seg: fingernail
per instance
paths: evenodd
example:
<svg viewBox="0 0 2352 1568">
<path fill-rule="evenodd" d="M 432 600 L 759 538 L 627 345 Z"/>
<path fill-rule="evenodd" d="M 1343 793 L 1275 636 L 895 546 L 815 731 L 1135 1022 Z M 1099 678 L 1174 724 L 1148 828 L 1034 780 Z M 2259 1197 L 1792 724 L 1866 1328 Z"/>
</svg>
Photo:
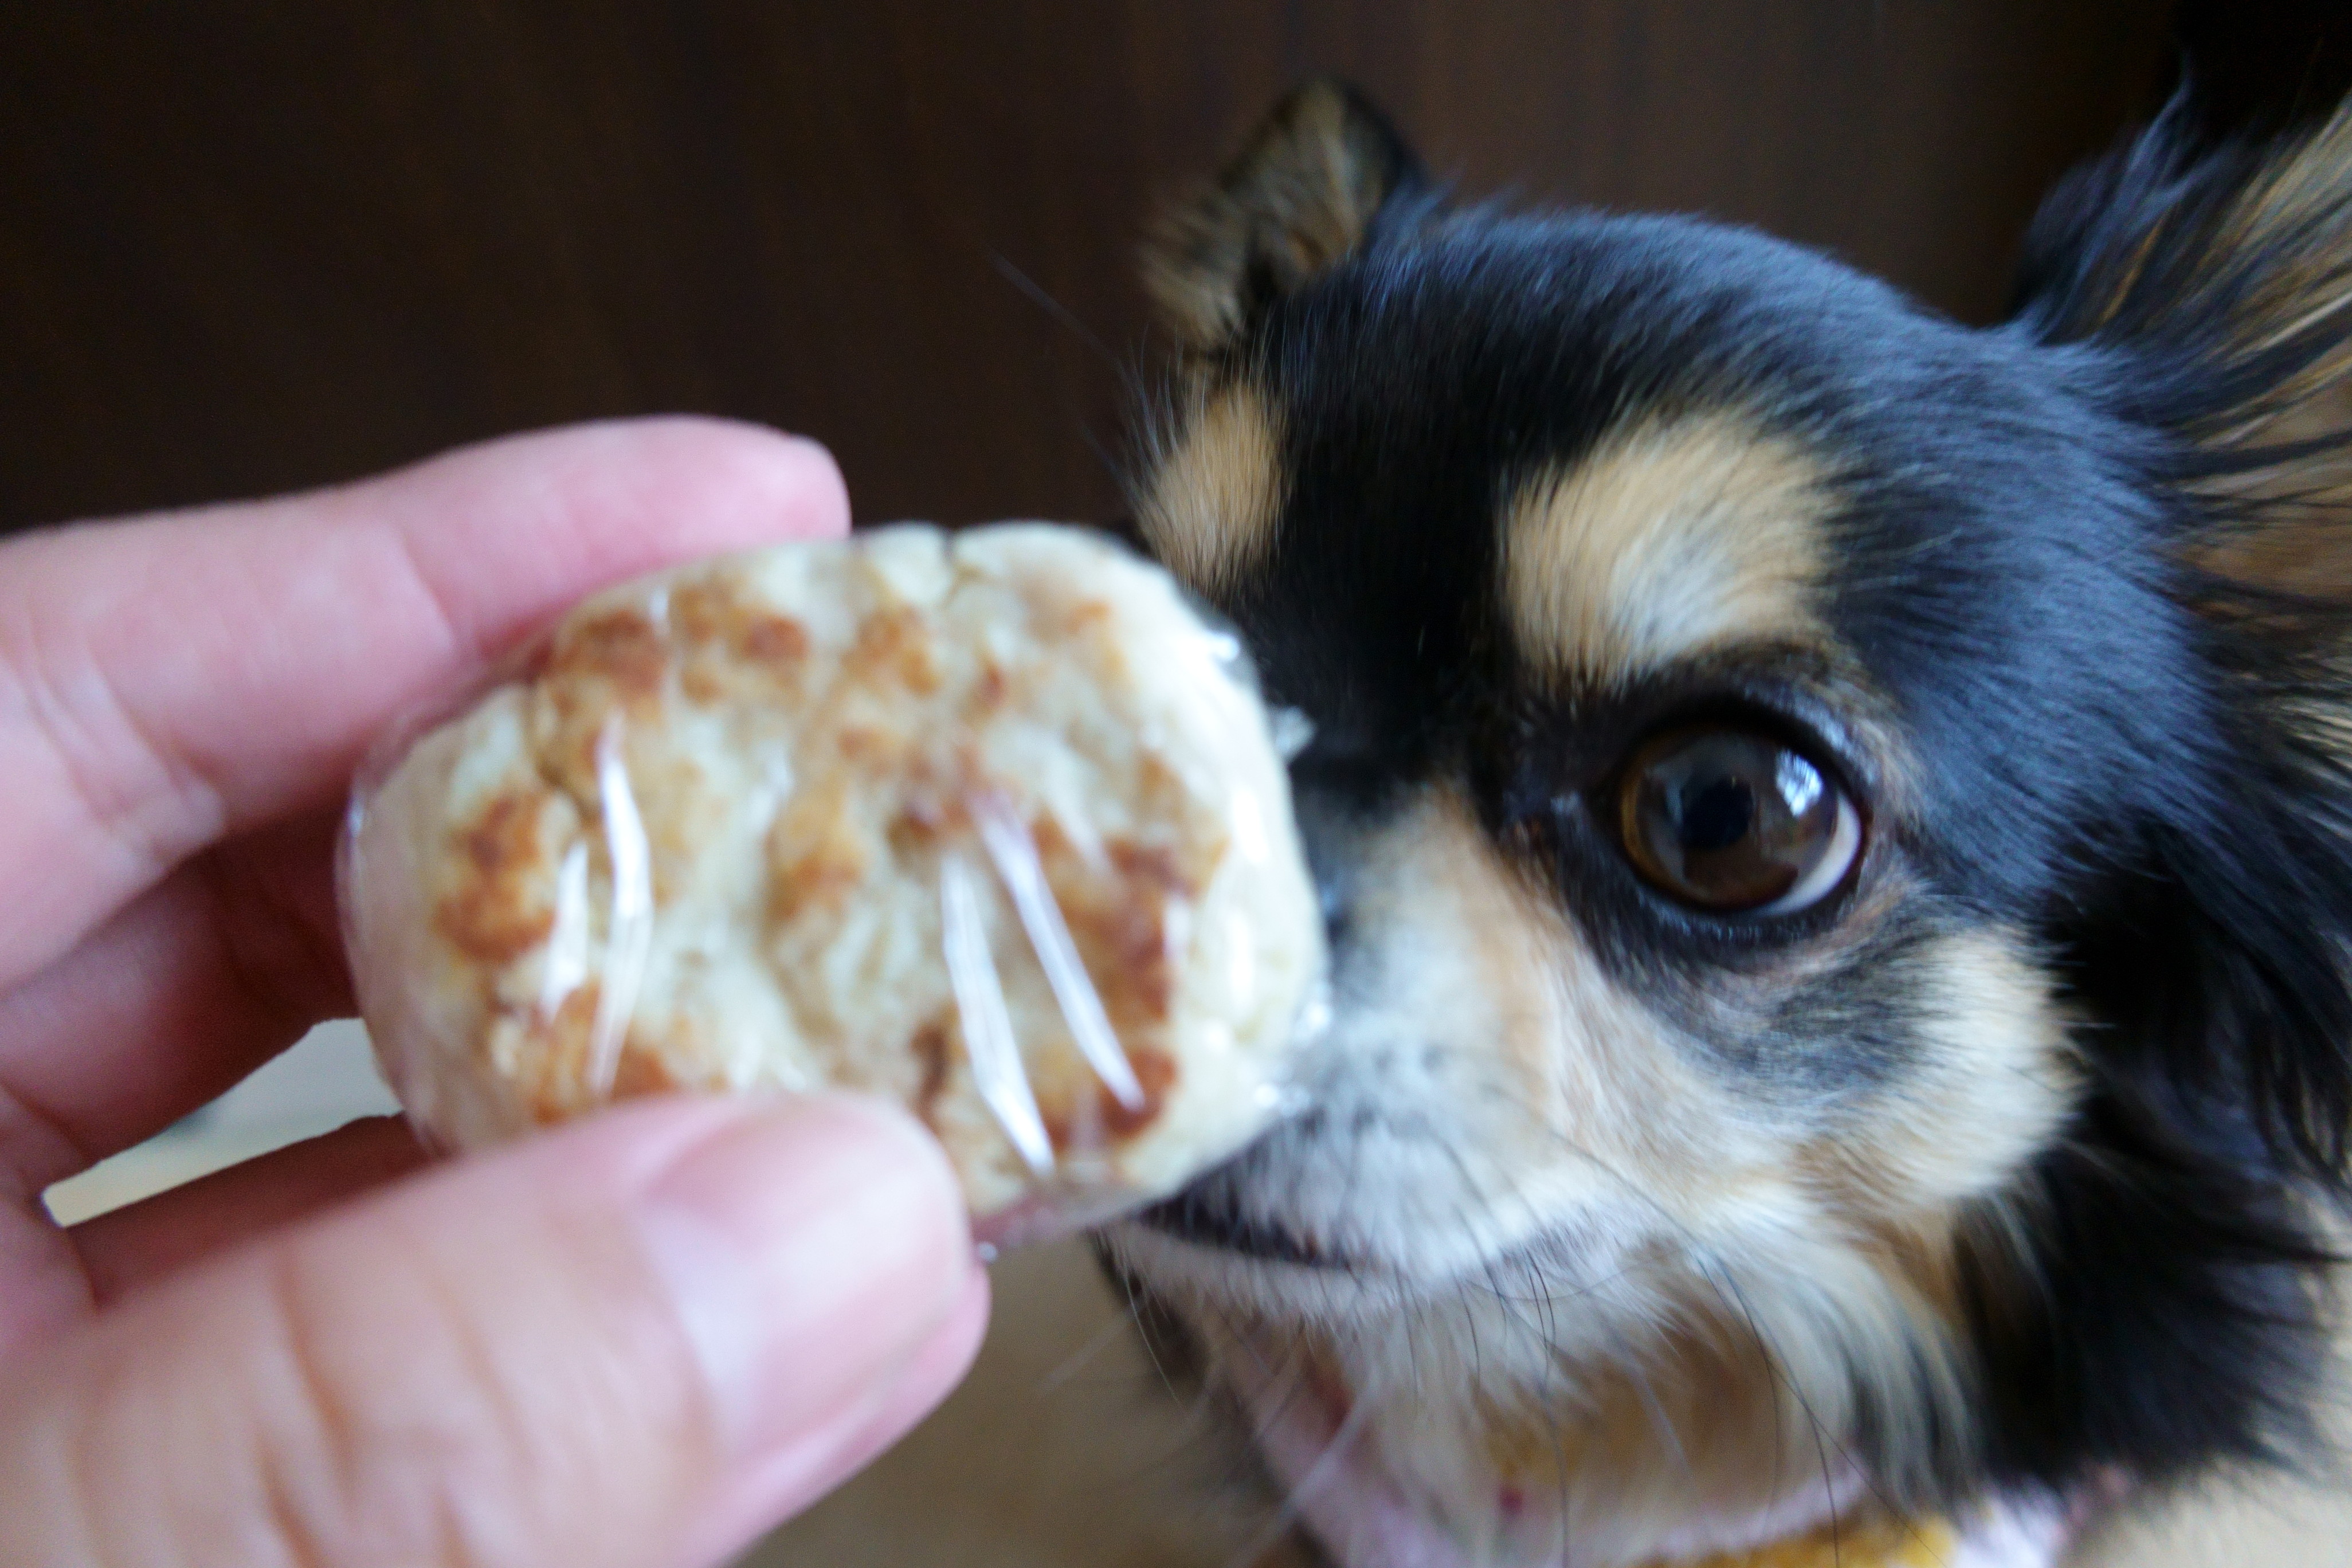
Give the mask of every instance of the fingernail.
<svg viewBox="0 0 2352 1568">
<path fill-rule="evenodd" d="M 972 1255 L 959 1195 L 940 1152 L 911 1121 L 866 1101 L 810 1097 L 753 1109 L 694 1145 L 652 1182 L 641 1205 L 646 1245 L 669 1291 L 709 1384 L 725 1444 L 745 1458 L 805 1441 L 827 1424 L 854 1415 L 877 1383 L 892 1381 L 941 1324 L 966 1288 Z"/>
</svg>

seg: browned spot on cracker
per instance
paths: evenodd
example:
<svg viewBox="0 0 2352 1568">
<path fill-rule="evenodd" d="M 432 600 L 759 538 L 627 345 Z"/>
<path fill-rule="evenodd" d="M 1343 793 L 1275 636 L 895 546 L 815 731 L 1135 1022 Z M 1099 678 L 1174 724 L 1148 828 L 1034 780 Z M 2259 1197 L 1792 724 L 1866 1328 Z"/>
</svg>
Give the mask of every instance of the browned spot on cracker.
<svg viewBox="0 0 2352 1568">
<path fill-rule="evenodd" d="M 1143 1095 L 1136 1107 L 1128 1106 L 1072 1051 L 1060 1060 L 1059 1068 L 1040 1068 L 1033 1082 L 1045 1131 L 1055 1152 L 1106 1150 L 1132 1139 L 1150 1127 L 1160 1116 L 1178 1077 L 1177 1063 L 1165 1051 L 1150 1046 L 1138 1046 L 1126 1052 Z"/>
<path fill-rule="evenodd" d="M 878 762 L 894 757 L 902 748 L 899 736 L 885 730 L 865 725 L 850 725 L 840 731 L 836 743 L 841 755 L 851 762 L 865 763 Z"/>
<path fill-rule="evenodd" d="M 1066 910 L 1066 919 L 1114 1026 L 1122 1029 L 1164 1022 L 1169 1015 L 1174 983 L 1173 964 L 1160 904 L 1121 900 L 1110 905 L 1087 904 Z"/>
<path fill-rule="evenodd" d="M 614 1100 L 675 1091 L 688 1086 L 673 1073 L 661 1053 L 648 1047 L 632 1036 L 619 1055 L 612 1088 Z"/>
<path fill-rule="evenodd" d="M 651 1038 L 633 1029 L 627 1034 L 614 1060 L 610 1084 L 594 1082 L 593 1036 L 602 997 L 601 984 L 590 978 L 563 997 L 552 1016 L 533 1016 L 525 1026 L 528 1050 L 510 1068 L 523 1092 L 523 1105 L 534 1124 L 552 1124 L 580 1114 L 606 1100 L 621 1100 L 717 1085 L 699 1082 L 677 1068 L 682 1056 L 690 1062 L 693 1055 L 686 1039 L 656 1036 Z M 525 1015 L 508 1015 L 520 1023 Z"/>
<path fill-rule="evenodd" d="M 686 639 L 695 642 L 710 642 L 723 639 L 737 600 L 731 589 L 711 577 L 676 584 L 670 594 L 668 613 L 671 625 Z"/>
<path fill-rule="evenodd" d="M 1113 1025 L 1122 1030 L 1163 1023 L 1168 1016 L 1176 977 L 1166 918 L 1171 904 L 1188 898 L 1206 879 L 1194 876 L 1178 851 L 1122 837 L 1105 842 L 1099 860 L 1090 864 L 1055 819 L 1043 816 L 1028 825 L 1051 890 Z"/>
<path fill-rule="evenodd" d="M 1182 774 L 1156 750 L 1145 749 L 1138 760 L 1138 820 L 1170 823 L 1197 823 L 1202 808 Z M 1211 864 L 1223 854 L 1223 845 L 1219 842 L 1211 857 Z M 1197 827 L 1186 835 L 1192 837 L 1205 837 L 1202 830 Z"/>
<path fill-rule="evenodd" d="M 1049 868 L 1049 874 L 1063 862 L 1075 862 L 1076 855 L 1075 847 L 1057 818 L 1051 816 L 1042 816 L 1030 820 L 1027 826 L 1032 841 L 1036 847 L 1040 860 Z"/>
<path fill-rule="evenodd" d="M 565 995 L 552 1016 L 533 1021 L 523 1037 L 534 1047 L 508 1068 L 516 1076 L 526 1112 L 536 1125 L 555 1123 L 587 1108 L 589 1100 L 588 1068 L 593 1023 L 601 1000 L 601 984 L 590 978 Z"/>
<path fill-rule="evenodd" d="M 739 648 L 745 658 L 766 664 L 793 663 L 805 657 L 811 645 L 807 632 L 799 623 L 773 614 L 749 618 L 742 629 Z"/>
<path fill-rule="evenodd" d="M 1125 1104 L 1105 1085 L 1100 1093 L 1103 1126 L 1113 1139 L 1126 1140 L 1139 1134 L 1157 1120 L 1165 1106 L 1167 1096 L 1180 1076 L 1176 1060 L 1164 1051 L 1150 1047 L 1138 1047 L 1127 1053 L 1142 1094 L 1141 1102 L 1133 1108 Z"/>
<path fill-rule="evenodd" d="M 893 856 L 902 859 L 934 849 L 959 816 L 935 800 L 917 795 L 907 800 L 887 830 L 887 838 Z"/>
<path fill-rule="evenodd" d="M 845 785 L 837 778 L 825 786 L 798 796 L 780 817 L 771 836 L 769 852 L 775 865 L 768 903 L 769 917 L 777 923 L 787 923 L 815 904 L 834 902 L 856 886 L 867 870 L 867 848 L 850 815 Z"/>
<path fill-rule="evenodd" d="M 922 613 L 909 606 L 901 605 L 880 610 L 866 617 L 855 642 L 843 659 L 843 674 L 852 681 L 879 684 L 887 678 L 921 695 L 937 690 L 942 679 L 934 659 L 933 639 Z"/>
<path fill-rule="evenodd" d="M 594 615 L 564 628 L 560 636 L 551 666 L 552 673 L 596 676 L 608 680 L 632 696 L 650 696 L 659 689 L 668 661 L 662 633 L 643 612 L 631 608 L 617 608 Z"/>
<path fill-rule="evenodd" d="M 1180 862 L 1176 850 L 1161 845 L 1145 845 L 1117 837 L 1106 843 L 1106 852 L 1115 870 L 1131 882 L 1141 882 L 1157 896 L 1191 898 L 1198 892 L 1198 885 Z"/>
<path fill-rule="evenodd" d="M 530 723 L 540 772 L 548 783 L 577 801 L 592 801 L 597 793 L 596 753 L 600 737 L 613 710 L 610 691 L 595 682 L 550 678 L 533 689 Z"/>
<path fill-rule="evenodd" d="M 788 923 L 814 905 L 835 901 L 858 883 L 865 872 L 864 858 L 853 844 L 844 839 L 819 844 L 786 866 L 778 879 L 770 901 L 770 917 L 779 923 Z"/>
<path fill-rule="evenodd" d="M 1058 1157 L 1074 1148 L 1075 1135 L 1073 1119 L 1066 1105 L 1041 1097 L 1039 1102 L 1040 1121 L 1045 1132 L 1049 1145 Z"/>
<path fill-rule="evenodd" d="M 922 1026 L 909 1042 L 923 1073 L 911 1108 L 925 1125 L 936 1131 L 936 1105 L 946 1086 L 950 1062 L 950 1044 L 945 1027 L 936 1019 Z"/>
<path fill-rule="evenodd" d="M 747 597 L 732 582 L 712 577 L 674 588 L 670 602 L 670 621 L 686 639 L 699 646 L 723 648 L 740 665 L 763 668 L 770 675 L 794 672 L 812 647 L 809 633 L 802 624 Z"/>
<path fill-rule="evenodd" d="M 445 938 L 472 960 L 489 964 L 506 963 L 546 939 L 552 926 L 555 911 L 547 898 L 552 884 L 552 851 L 542 825 L 545 797 L 509 793 L 494 798 L 458 837 L 461 856 L 456 886 L 444 894 L 436 910 L 436 922 Z"/>
</svg>

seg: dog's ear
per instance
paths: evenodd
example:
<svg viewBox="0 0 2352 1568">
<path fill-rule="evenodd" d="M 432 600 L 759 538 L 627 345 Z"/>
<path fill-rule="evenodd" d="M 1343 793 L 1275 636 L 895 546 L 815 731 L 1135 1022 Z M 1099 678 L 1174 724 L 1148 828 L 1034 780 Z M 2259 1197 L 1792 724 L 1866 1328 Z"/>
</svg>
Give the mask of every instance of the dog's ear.
<svg viewBox="0 0 2352 1568">
<path fill-rule="evenodd" d="M 1369 243 L 1410 195 L 1425 188 L 1419 163 L 1385 117 L 1354 89 L 1328 79 L 1299 87 L 1280 102 L 1212 188 L 1179 205 L 1163 217 L 1145 252 L 1145 282 L 1167 321 L 1188 349 L 1211 350 L 1234 337 L 1256 310 Z"/>
<path fill-rule="evenodd" d="M 2045 205 L 2027 237 L 2019 321 L 2046 342 L 2090 350 L 2086 364 L 2105 377 L 2099 399 L 2110 411 L 2166 437 L 2164 479 L 2191 498 L 2183 545 L 2200 565 L 2239 581 L 2331 598 L 2352 596 L 2352 103 L 2315 133 L 2287 142 L 2197 148 L 2184 99 L 2126 151 L 2074 175 Z"/>
<path fill-rule="evenodd" d="M 2352 105 L 2317 132 L 2283 144 L 2194 148 L 2179 105 L 2135 145 L 2061 187 L 2031 233 L 2018 326 L 2053 347 L 2065 376 L 2109 422 L 2115 456 L 2152 506 L 2151 534 L 2193 650 L 2181 684 L 2202 687 L 2182 709 L 2197 755 L 2162 792 L 2168 818 L 2082 938 L 2087 987 L 2113 1028 L 2101 1049 L 2179 1115 L 2229 1118 L 2242 1113 L 2284 1167 L 2342 1189 L 2352 1148 Z"/>
<path fill-rule="evenodd" d="M 2319 1214 L 2352 1204 L 2352 116 L 2291 144 L 2197 147 L 2179 103 L 2140 140 L 2060 188 L 2032 229 L 2019 310 L 2004 332 L 2047 345 L 2043 368 L 2072 402 L 2112 484 L 2081 504 L 2125 509 L 2114 533 L 2085 526 L 2077 539 L 2146 540 L 2147 551 L 2103 552 L 2168 656 L 2129 699 L 2133 755 L 2104 774 L 2080 827 L 2081 872 L 2053 902 L 2044 931 L 2070 981 L 2085 1096 L 2068 1134 L 2038 1159 L 2032 1195 L 1974 1242 L 1965 1271 L 1993 1407 L 1988 1424 L 1999 1469 L 2063 1487 L 2106 1466 L 2158 1484 L 2214 1461 L 2299 1458 L 2316 1450 L 2308 1415 L 2331 1358 L 2331 1321 L 2314 1285 L 2330 1258 Z"/>
</svg>

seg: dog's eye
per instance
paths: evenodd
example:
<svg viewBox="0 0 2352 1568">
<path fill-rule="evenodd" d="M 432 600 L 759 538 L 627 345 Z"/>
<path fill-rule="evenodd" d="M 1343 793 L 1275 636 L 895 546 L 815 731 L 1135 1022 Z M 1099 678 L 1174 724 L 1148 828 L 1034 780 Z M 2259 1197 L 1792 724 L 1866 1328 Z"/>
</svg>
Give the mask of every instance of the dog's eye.
<svg viewBox="0 0 2352 1568">
<path fill-rule="evenodd" d="M 1654 737 L 1635 750 L 1616 788 L 1619 830 L 1630 858 L 1643 878 L 1675 900 L 1713 912 L 1776 915 L 1801 910 L 1837 889 L 1860 853 L 1860 813 L 1829 773 L 1778 738 L 1745 729 L 1681 728 Z"/>
</svg>

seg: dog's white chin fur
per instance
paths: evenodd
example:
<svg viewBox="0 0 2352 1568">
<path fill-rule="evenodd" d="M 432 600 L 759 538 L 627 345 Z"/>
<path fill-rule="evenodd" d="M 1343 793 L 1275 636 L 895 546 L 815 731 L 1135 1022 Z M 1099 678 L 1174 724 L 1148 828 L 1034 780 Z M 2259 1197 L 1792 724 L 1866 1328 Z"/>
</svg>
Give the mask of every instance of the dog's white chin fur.
<svg viewBox="0 0 2352 1568">
<path fill-rule="evenodd" d="M 1570 1568 L 1600 1568 L 1605 1559 L 1577 1552 L 1574 1542 L 1538 1538 L 1558 1532 L 1551 1521 L 1533 1521 L 1515 1530 L 1497 1503 L 1496 1542 L 1469 1542 L 1446 1527 L 1372 1456 L 1349 1404 L 1331 1391 L 1300 1390 L 1278 1375 L 1277 1349 L 1244 1345 L 1227 1371 L 1261 1453 L 1300 1520 L 1347 1568 L 1472 1568 L 1504 1561 L 1569 1564 Z M 1859 1475 L 1843 1472 L 1799 1492 L 1776 1508 L 1739 1518 L 1698 1519 L 1637 1549 L 1641 1560 L 1698 1558 L 1759 1546 L 1810 1530 L 1848 1507 L 1864 1488 Z M 1602 1547 L 1612 1563 L 1634 1560 Z"/>
<path fill-rule="evenodd" d="M 1563 1541 L 1558 1521 L 1536 1516 L 1516 1530 L 1502 1521 L 1492 1542 L 1468 1542 L 1448 1530 L 1368 1452 L 1345 1405 L 1327 1398 L 1305 1396 L 1276 1376 L 1251 1376 L 1279 1365 L 1268 1358 L 1238 1356 L 1230 1376 L 1266 1464 L 1288 1495 L 1291 1510 L 1344 1568 L 1501 1568 L 1502 1564 L 1543 1564 L 1549 1568 L 1618 1568 L 1700 1561 L 1759 1549 L 1813 1531 L 1851 1510 L 1868 1490 L 1863 1476 L 1844 1467 L 1764 1510 L 1734 1515 L 1696 1515 L 1642 1543 Z M 2062 1510 L 2051 1504 L 2011 1504 L 1990 1507 L 1969 1523 L 1957 1550 L 1943 1560 L 1945 1568 L 2054 1568 L 2070 1531 Z"/>
<path fill-rule="evenodd" d="M 1403 1302 L 1431 1295 L 1395 1278 L 1254 1260 L 1123 1226 L 1113 1243 L 1128 1265 L 1215 1324 L 1211 1371 L 1233 1396 L 1271 1478 L 1287 1499 L 1286 1516 L 1307 1528 L 1344 1568 L 1645 1568 L 1754 1550 L 1820 1529 L 1867 1501 L 1871 1483 L 1854 1468 L 1829 1458 L 1781 1494 L 1754 1507 L 1684 1509 L 1669 1520 L 1638 1507 L 1610 1518 L 1580 1508 L 1574 1516 L 1489 1481 L 1474 1463 L 1423 1468 L 1429 1447 L 1406 1457 L 1407 1474 L 1393 1460 L 1398 1434 L 1379 1420 L 1389 1402 L 1381 1389 L 1351 1387 L 1314 1367 L 1286 1324 L 1377 1336 L 1395 1330 Z M 2072 1528 L 2062 1509 L 2023 1500 L 1990 1507 L 1959 1524 L 1963 1539 L 1945 1568 L 2052 1568 Z"/>
</svg>

